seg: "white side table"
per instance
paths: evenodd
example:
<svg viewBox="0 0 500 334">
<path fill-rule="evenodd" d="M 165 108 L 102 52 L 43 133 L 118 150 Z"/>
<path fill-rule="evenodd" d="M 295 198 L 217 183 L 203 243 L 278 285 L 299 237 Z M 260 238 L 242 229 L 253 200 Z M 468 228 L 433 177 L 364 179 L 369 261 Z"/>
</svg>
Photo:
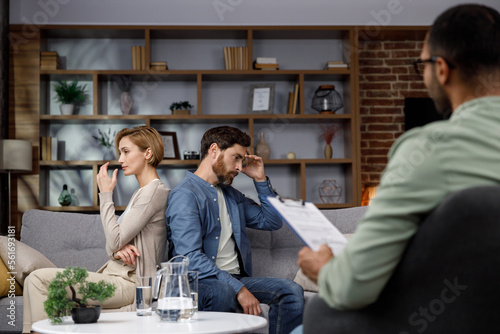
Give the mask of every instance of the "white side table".
<svg viewBox="0 0 500 334">
<path fill-rule="evenodd" d="M 162 322 L 157 314 L 153 314 L 152 316 L 142 317 L 137 316 L 135 312 L 111 312 L 109 313 L 101 313 L 100 317 L 97 323 L 87 324 L 75 324 L 70 317 L 63 317 L 63 324 L 57 325 L 51 325 L 48 319 L 39 321 L 33 324 L 32 330 L 39 333 L 46 334 L 79 333 L 77 334 L 114 334 L 118 333 L 129 334 L 143 334 L 188 333 L 207 334 L 238 333 L 252 331 L 263 327 L 267 325 L 267 320 L 262 317 L 236 313 L 212 312 L 198 312 L 197 319 L 183 322 Z"/>
</svg>

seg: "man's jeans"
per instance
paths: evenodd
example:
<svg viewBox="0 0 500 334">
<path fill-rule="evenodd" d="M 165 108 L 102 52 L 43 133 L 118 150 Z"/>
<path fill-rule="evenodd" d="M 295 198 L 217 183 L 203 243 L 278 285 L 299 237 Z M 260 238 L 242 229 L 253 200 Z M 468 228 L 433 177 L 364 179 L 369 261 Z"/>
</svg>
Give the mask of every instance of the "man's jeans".
<svg viewBox="0 0 500 334">
<path fill-rule="evenodd" d="M 270 277 L 237 277 L 252 294 L 261 302 L 270 306 L 269 315 L 269 334 L 281 333 L 287 334 L 302 323 L 302 319 L 304 304 L 303 290 L 301 286 L 290 280 Z M 215 279 L 208 278 L 199 280 L 199 311 L 206 311 L 235 312 L 242 307 L 238 303 L 234 289 L 228 284 Z"/>
</svg>

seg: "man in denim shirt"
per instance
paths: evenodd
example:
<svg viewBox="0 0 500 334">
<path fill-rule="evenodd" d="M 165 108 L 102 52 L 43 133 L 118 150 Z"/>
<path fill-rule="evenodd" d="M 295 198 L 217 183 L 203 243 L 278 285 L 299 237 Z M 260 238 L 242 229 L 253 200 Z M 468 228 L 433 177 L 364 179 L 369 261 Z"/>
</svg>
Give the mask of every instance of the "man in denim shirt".
<svg viewBox="0 0 500 334">
<path fill-rule="evenodd" d="M 269 318 L 269 333 L 288 333 L 302 322 L 302 316 L 304 300 L 302 287 L 292 281 L 285 279 L 268 277 L 264 278 L 251 277 L 252 273 L 250 245 L 246 233 L 246 227 L 264 230 L 276 230 L 282 227 L 282 221 L 267 201 L 266 196 L 276 196 L 265 173 L 262 158 L 250 154 L 247 148 L 251 143 L 250 137 L 238 129 L 226 126 L 209 129 L 204 135 L 201 142 L 201 162 L 195 173 L 187 172 L 186 177 L 171 191 L 166 212 L 169 249 L 169 256 L 184 255 L 190 259 L 189 269 L 199 271 L 199 309 L 206 311 L 234 312 L 240 307 L 245 314 L 261 315 L 260 302 L 270 305 Z M 261 205 L 246 197 L 231 186 L 233 179 L 241 172 L 253 179 Z M 243 161 L 248 162 L 243 168 Z"/>
</svg>

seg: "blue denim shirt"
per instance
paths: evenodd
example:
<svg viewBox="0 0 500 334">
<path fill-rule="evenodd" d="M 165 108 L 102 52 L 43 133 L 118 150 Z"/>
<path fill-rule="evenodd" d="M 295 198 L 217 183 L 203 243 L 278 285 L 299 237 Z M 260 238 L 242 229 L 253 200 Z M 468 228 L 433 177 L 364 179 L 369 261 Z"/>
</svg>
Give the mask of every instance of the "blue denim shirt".
<svg viewBox="0 0 500 334">
<path fill-rule="evenodd" d="M 198 270 L 200 279 L 214 277 L 231 285 L 236 293 L 244 286 L 240 281 L 227 272 L 219 269 L 216 265 L 216 260 L 221 230 L 219 218 L 219 211 L 216 187 L 188 171 L 185 178 L 171 191 L 166 212 L 167 232 L 169 251 L 169 256 L 184 255 L 189 258 L 189 270 Z M 246 227 L 264 230 L 276 230 L 282 227 L 282 221 L 276 212 L 267 201 L 266 196 L 276 196 L 268 180 L 263 182 L 254 182 L 261 205 L 246 197 L 231 186 L 221 186 L 225 199 L 232 226 L 234 237 L 239 254 L 241 275 L 250 277 L 252 273 L 252 263 L 250 246 L 246 231 Z"/>
</svg>

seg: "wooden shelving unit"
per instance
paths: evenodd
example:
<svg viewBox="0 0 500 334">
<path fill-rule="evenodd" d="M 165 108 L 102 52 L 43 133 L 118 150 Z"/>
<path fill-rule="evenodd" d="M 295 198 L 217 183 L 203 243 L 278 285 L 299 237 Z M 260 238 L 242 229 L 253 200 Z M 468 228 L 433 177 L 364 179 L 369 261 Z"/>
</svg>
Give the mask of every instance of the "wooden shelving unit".
<svg viewBox="0 0 500 334">
<path fill-rule="evenodd" d="M 241 126 L 254 140 L 258 133 L 272 127 L 272 122 L 277 120 L 289 127 L 274 134 L 283 142 L 292 142 L 295 134 L 310 131 L 303 136 L 319 136 L 319 126 L 329 122 L 341 125 L 343 132 L 340 156 L 333 159 L 322 159 L 320 155 L 308 152 L 306 148 L 299 158 L 290 160 L 275 156 L 265 162 L 266 170 L 273 182 L 273 173 L 287 172 L 297 181 L 295 189 L 290 189 L 284 195 L 311 200 L 321 208 L 341 208 L 359 205 L 361 201 L 358 76 L 358 61 L 356 49 L 359 34 L 354 27 L 311 26 L 299 27 L 287 26 L 56 26 L 42 26 L 33 40 L 37 50 L 29 49 L 31 57 L 36 57 L 40 51 L 57 50 L 65 59 L 65 68 L 56 70 L 38 70 L 37 92 L 39 96 L 38 136 L 51 136 L 64 127 L 77 126 L 87 129 L 102 125 L 126 124 L 130 126 L 144 124 L 166 131 L 189 131 L 188 126 L 200 128 L 225 124 Z M 57 211 L 98 211 L 98 196 L 95 175 L 103 160 L 86 158 L 84 151 L 81 158 L 55 161 L 37 161 L 39 172 L 40 208 Z M 144 108 L 131 115 L 116 114 L 110 102 L 113 98 L 112 75 L 128 75 L 137 83 L 151 82 L 159 84 L 150 91 L 147 101 L 163 110 L 174 99 L 169 91 L 184 92 L 196 106 L 191 115 L 171 115 L 157 110 Z M 247 112 L 246 88 L 254 82 L 276 83 L 277 95 L 287 96 L 297 82 L 299 86 L 297 113 L 252 114 Z M 51 171 L 67 170 L 77 173 L 84 169 L 91 177 L 82 178 L 82 182 L 92 182 L 90 204 L 81 206 L 59 207 L 51 199 L 50 188 L 54 188 L 65 178 L 51 176 Z M 60 115 L 52 102 L 51 87 L 56 80 L 72 80 L 80 78 L 89 86 L 90 104 L 84 113 L 70 116 Z M 224 70 L 222 48 L 224 46 L 247 46 L 249 50 L 249 69 L 257 56 L 277 55 L 281 68 L 275 71 L 249 70 Z M 344 108 L 339 113 L 325 115 L 312 111 L 309 105 L 312 91 L 322 82 L 336 83 L 344 100 Z M 342 177 L 343 191 L 342 203 L 322 203 L 311 195 L 316 190 L 310 175 L 328 180 L 330 168 Z M 150 61 L 163 60 L 168 62 L 169 69 L 164 71 L 131 70 L 130 46 L 145 45 L 147 65 Z M 164 160 L 159 168 L 195 169 L 197 162 L 192 160 Z M 323 70 L 324 63 L 344 57 L 349 64 L 349 69 Z M 201 137 L 201 133 L 194 132 L 185 136 Z M 300 147 L 301 143 L 299 139 L 289 147 Z M 66 138 L 66 146 L 74 144 Z M 13 25 L 14 31 L 23 29 Z M 118 165 L 118 161 L 112 161 L 111 165 Z M 310 130 L 317 126 L 318 132 Z M 228 95 L 235 92 L 236 97 Z"/>
</svg>

